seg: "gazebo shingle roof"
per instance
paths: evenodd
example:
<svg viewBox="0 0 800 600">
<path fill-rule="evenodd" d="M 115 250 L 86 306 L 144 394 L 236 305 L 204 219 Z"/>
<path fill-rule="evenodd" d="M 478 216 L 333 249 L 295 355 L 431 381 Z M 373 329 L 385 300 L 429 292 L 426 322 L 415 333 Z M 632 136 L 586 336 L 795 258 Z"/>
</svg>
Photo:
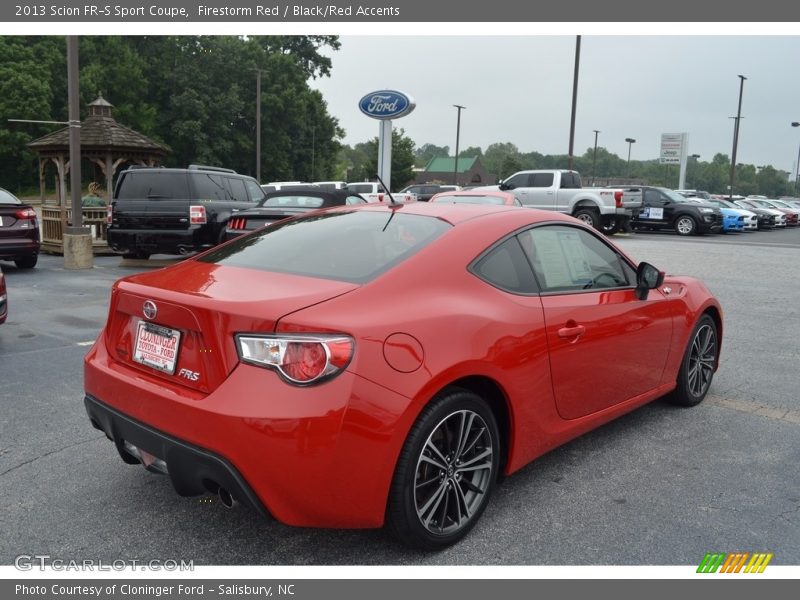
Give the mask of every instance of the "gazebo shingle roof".
<svg viewBox="0 0 800 600">
<path fill-rule="evenodd" d="M 85 148 L 90 147 L 109 149 L 134 149 L 147 151 L 157 154 L 164 154 L 170 151 L 169 147 L 159 143 L 138 132 L 117 123 L 111 114 L 111 104 L 100 96 L 95 101 L 89 104 L 89 114 L 81 123 L 81 146 Z M 43 150 L 48 148 L 69 147 L 69 126 L 61 129 L 41 137 L 27 144 L 32 150 Z"/>
</svg>

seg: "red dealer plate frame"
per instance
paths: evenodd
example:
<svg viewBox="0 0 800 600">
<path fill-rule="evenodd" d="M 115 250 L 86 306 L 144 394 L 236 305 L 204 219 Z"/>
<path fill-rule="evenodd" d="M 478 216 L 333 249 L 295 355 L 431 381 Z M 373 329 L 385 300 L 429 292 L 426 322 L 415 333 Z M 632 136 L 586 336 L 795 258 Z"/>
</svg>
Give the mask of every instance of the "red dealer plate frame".
<svg viewBox="0 0 800 600">
<path fill-rule="evenodd" d="M 174 374 L 178 357 L 181 335 L 180 331 L 145 321 L 140 320 L 137 325 L 137 330 L 133 356 L 134 361 L 168 374 Z"/>
</svg>

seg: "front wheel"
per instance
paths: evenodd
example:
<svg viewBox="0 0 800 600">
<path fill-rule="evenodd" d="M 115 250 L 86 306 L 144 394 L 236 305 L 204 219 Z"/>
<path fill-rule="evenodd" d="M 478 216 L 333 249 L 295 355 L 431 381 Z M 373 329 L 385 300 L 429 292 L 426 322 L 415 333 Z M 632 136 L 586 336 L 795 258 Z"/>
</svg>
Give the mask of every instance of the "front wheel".
<svg viewBox="0 0 800 600">
<path fill-rule="evenodd" d="M 695 220 L 690 216 L 684 215 L 678 217 L 675 222 L 675 229 L 678 234 L 684 236 L 688 236 L 697 233 L 697 225 Z"/>
<path fill-rule="evenodd" d="M 588 225 L 589 225 L 598 230 L 602 230 L 602 225 L 600 216 L 597 210 L 588 208 L 579 208 L 573 215 L 574 217 Z"/>
<path fill-rule="evenodd" d="M 500 450 L 499 433 L 495 417 L 485 402 L 476 394 L 463 390 L 451 390 L 434 399 L 423 411 L 407 438 L 399 459 L 390 491 L 387 516 L 389 526 L 402 543 L 424 550 L 438 550 L 453 544 L 465 536 L 477 522 L 487 505 L 497 478 Z"/>
<path fill-rule="evenodd" d="M 677 386 L 670 399 L 673 403 L 685 406 L 693 406 L 699 404 L 705 397 L 709 389 L 716 368 L 718 345 L 718 336 L 716 324 L 708 314 L 704 314 L 697 323 L 693 331 L 680 368 L 677 381 Z"/>
</svg>

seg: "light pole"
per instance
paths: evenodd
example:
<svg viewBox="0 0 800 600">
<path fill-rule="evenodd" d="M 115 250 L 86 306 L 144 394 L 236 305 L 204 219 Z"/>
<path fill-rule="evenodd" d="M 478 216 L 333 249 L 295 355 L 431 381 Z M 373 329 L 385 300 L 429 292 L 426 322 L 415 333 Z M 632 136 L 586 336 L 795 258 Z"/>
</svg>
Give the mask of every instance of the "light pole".
<svg viewBox="0 0 800 600">
<path fill-rule="evenodd" d="M 256 69 L 257 76 L 256 91 L 256 179 L 260 185 L 261 182 L 261 88 L 262 90 L 261 81 L 262 69 Z"/>
<path fill-rule="evenodd" d="M 695 165 L 696 165 L 701 155 L 697 154 L 692 154 L 688 157 L 691 159 L 695 159 L 694 160 Z M 693 179 L 693 183 L 696 187 L 697 184 L 696 184 Z"/>
<path fill-rule="evenodd" d="M 598 139 L 598 135 L 600 132 L 600 130 L 593 130 L 595 135 L 593 155 L 592 171 L 591 176 L 591 185 L 594 186 L 595 178 L 596 158 Z"/>
<path fill-rule="evenodd" d="M 796 166 L 795 187 L 795 195 L 798 196 L 798 182 L 800 179 L 800 147 L 798 150 L 798 157 Z M 791 125 L 793 127 L 800 127 L 800 122 L 792 122 Z"/>
<path fill-rule="evenodd" d="M 457 110 L 457 130 L 455 152 L 454 172 L 453 183 L 454 185 L 458 185 L 458 156 L 459 152 L 460 130 L 460 119 L 461 111 L 467 107 L 460 105 L 453 105 Z"/>
<path fill-rule="evenodd" d="M 572 171 L 573 165 L 574 141 L 574 135 L 576 116 L 576 109 L 579 71 L 580 57 L 581 37 L 579 34 L 576 38 L 573 87 L 569 146 L 568 169 Z"/>
<path fill-rule="evenodd" d="M 630 179 L 630 164 L 631 148 L 633 143 L 636 143 L 636 140 L 633 138 L 625 138 L 625 140 L 629 145 L 626 171 L 626 179 Z"/>
<path fill-rule="evenodd" d="M 734 133 L 732 154 L 729 193 L 729 200 L 732 200 L 734 191 L 736 160 L 737 148 L 738 144 L 739 126 L 741 118 L 741 111 L 743 88 L 744 81 L 748 78 L 742 75 L 737 75 L 740 79 L 740 85 L 738 105 L 737 115 L 735 119 L 735 124 Z"/>
</svg>

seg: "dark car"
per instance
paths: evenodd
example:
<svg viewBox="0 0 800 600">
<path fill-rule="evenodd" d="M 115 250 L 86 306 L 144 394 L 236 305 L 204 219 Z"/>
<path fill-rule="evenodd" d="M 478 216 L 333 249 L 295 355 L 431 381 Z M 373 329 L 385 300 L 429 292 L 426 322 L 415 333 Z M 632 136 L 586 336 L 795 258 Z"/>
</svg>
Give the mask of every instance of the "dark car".
<svg viewBox="0 0 800 600">
<path fill-rule="evenodd" d="M 21 202 L 15 195 L 0 187 L 0 260 L 9 260 L 14 262 L 18 268 L 23 269 L 33 268 L 37 263 L 40 246 L 40 235 L 37 214 L 31 205 Z"/>
<path fill-rule="evenodd" d="M 264 193 L 255 179 L 228 169 L 195 165 L 191 165 L 188 169 L 166 168 L 138 168 L 125 170 L 120 175 L 108 213 L 108 244 L 114 251 L 133 258 L 148 258 L 152 253 L 185 254 L 210 248 L 223 240 L 228 219 L 238 211 L 251 208 L 264 198 Z"/>
<path fill-rule="evenodd" d="M 362 196 L 346 189 L 332 190 L 307 188 L 300 190 L 284 190 L 268 193 L 258 206 L 236 214 L 229 220 L 225 233 L 225 240 L 233 239 L 243 234 L 280 220 L 319 209 L 337 206 L 363 204 L 368 203 Z"/>
<path fill-rule="evenodd" d="M 713 232 L 718 232 L 722 229 L 723 217 L 719 208 L 711 204 L 700 203 L 689 199 L 674 191 L 666 188 L 646 186 L 637 186 L 642 192 L 642 208 L 635 212 L 631 222 L 635 229 L 673 229 L 678 234 L 683 236 Z"/>
<path fill-rule="evenodd" d="M 444 191 L 453 191 L 454 186 L 446 186 L 435 184 L 416 184 L 405 187 L 400 193 L 410 193 L 415 195 L 418 201 L 429 201 L 434 195 Z"/>
</svg>

